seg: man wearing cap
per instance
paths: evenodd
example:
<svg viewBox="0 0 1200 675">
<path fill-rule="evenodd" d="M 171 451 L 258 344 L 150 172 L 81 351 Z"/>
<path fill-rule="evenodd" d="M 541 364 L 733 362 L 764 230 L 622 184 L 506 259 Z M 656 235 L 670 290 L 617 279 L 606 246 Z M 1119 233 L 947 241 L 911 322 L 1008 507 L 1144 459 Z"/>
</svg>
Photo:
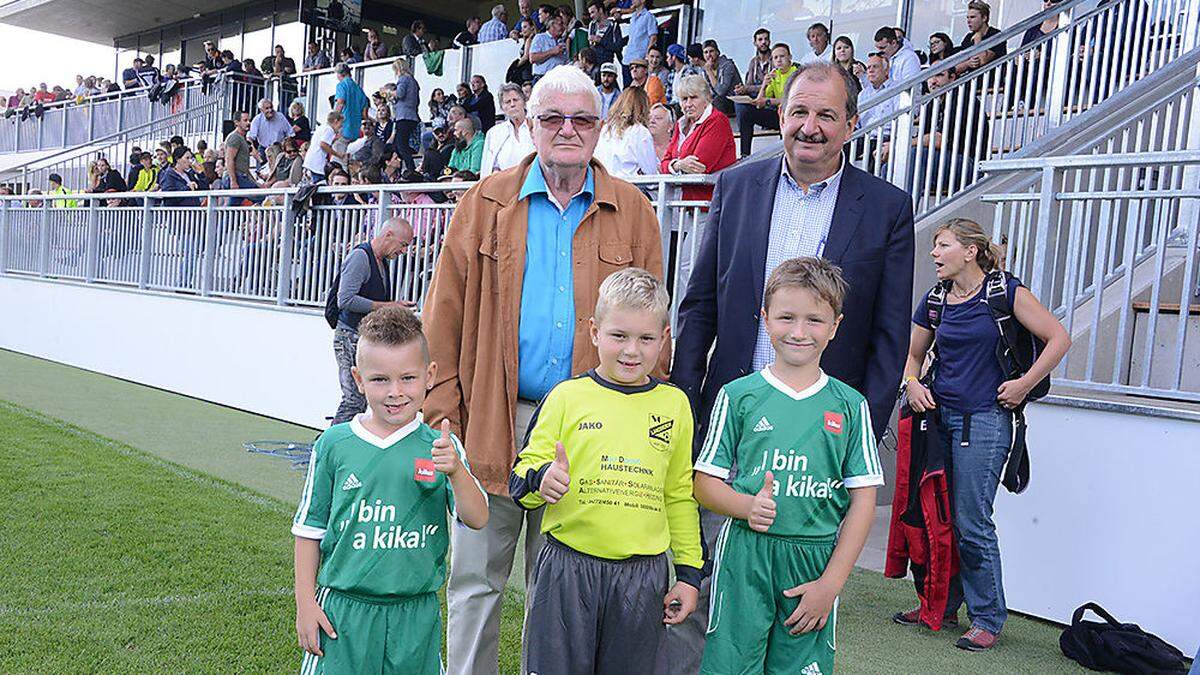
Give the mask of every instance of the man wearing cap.
<svg viewBox="0 0 1200 675">
<path fill-rule="evenodd" d="M 600 115 L 602 119 L 607 119 L 609 111 L 611 107 L 620 93 L 620 89 L 617 85 L 618 67 L 614 62 L 603 63 L 600 67 L 600 79 L 601 83 L 597 87 L 600 94 L 601 105 L 600 110 Z"/>
<path fill-rule="evenodd" d="M 667 62 L 672 72 L 672 82 L 670 102 L 678 104 L 678 98 L 674 93 L 681 78 L 692 74 L 703 75 L 703 69 L 691 64 L 687 56 L 687 52 L 683 45 L 675 43 L 667 47 Z"/>
<path fill-rule="evenodd" d="M 657 77 L 648 75 L 648 65 L 645 59 L 640 58 L 629 61 L 630 81 L 628 87 L 642 87 L 647 95 L 651 106 L 666 102 L 664 85 Z"/>
</svg>

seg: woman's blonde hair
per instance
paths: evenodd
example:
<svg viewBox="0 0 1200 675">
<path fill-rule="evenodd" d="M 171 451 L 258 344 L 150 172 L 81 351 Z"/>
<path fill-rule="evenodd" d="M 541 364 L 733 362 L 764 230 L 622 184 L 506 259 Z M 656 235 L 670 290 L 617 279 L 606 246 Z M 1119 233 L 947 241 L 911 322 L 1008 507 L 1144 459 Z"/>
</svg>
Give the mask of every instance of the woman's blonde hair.
<svg viewBox="0 0 1200 675">
<path fill-rule="evenodd" d="M 944 232 L 950 231 L 959 243 L 964 247 L 974 246 L 977 250 L 975 261 L 984 273 L 1004 269 L 1004 253 L 1002 248 L 993 242 L 980 225 L 974 221 L 961 218 L 954 218 L 937 227 L 933 235 L 934 240 Z"/>
<path fill-rule="evenodd" d="M 647 126 L 649 121 L 649 114 L 650 108 L 648 96 L 641 87 L 628 87 L 620 93 L 608 112 L 606 124 L 611 129 L 614 136 L 618 138 L 622 137 L 627 129 L 635 125 Z"/>
<path fill-rule="evenodd" d="M 305 108 L 302 102 L 298 100 L 291 103 L 288 109 L 288 113 L 295 113 L 297 110 L 296 116 L 301 116 L 305 115 Z"/>
<path fill-rule="evenodd" d="M 678 99 L 682 99 L 689 96 L 699 97 L 711 101 L 712 97 L 712 93 L 709 86 L 708 81 L 704 75 L 695 74 L 681 77 L 675 85 L 674 90 Z"/>
<path fill-rule="evenodd" d="M 397 77 L 406 76 L 412 76 L 412 67 L 406 57 L 399 57 L 393 62 L 392 67 L 394 73 Z"/>
</svg>

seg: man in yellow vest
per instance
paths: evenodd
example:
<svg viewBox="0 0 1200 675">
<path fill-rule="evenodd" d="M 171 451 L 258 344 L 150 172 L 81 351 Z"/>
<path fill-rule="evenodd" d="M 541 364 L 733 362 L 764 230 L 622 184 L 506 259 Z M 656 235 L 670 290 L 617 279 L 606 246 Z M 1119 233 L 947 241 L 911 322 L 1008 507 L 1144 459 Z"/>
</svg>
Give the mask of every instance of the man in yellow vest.
<svg viewBox="0 0 1200 675">
<path fill-rule="evenodd" d="M 68 195 L 74 192 L 64 187 L 62 178 L 59 174 L 51 173 L 48 178 L 50 188 L 47 194 L 52 195 Z M 56 208 L 75 208 L 79 206 L 79 201 L 75 199 L 55 199 L 52 205 Z"/>
</svg>

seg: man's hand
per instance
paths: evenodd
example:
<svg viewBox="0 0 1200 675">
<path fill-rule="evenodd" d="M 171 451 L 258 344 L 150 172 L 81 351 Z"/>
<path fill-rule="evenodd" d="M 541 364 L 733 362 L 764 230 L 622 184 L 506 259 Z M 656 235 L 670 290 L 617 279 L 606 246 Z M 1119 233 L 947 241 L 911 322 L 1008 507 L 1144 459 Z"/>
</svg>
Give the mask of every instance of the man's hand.
<svg viewBox="0 0 1200 675">
<path fill-rule="evenodd" d="M 775 482 L 771 471 L 766 471 L 763 485 L 759 492 L 754 495 L 748 519 L 751 529 L 760 532 L 766 532 L 773 522 L 776 516 L 776 504 L 774 500 L 774 486 Z"/>
<path fill-rule="evenodd" d="M 555 504 L 568 492 L 570 482 L 569 462 L 562 442 L 556 442 L 556 457 L 547 470 L 542 479 L 539 492 L 545 501 L 550 504 Z"/>
<path fill-rule="evenodd" d="M 800 604 L 785 621 L 785 626 L 791 627 L 790 634 L 795 635 L 822 629 L 826 624 L 834 602 L 840 589 L 834 588 L 827 582 L 818 580 L 784 590 L 783 595 L 789 598 L 801 597 Z"/>
<path fill-rule="evenodd" d="M 738 95 L 744 95 L 746 90 L 744 84 L 739 83 L 734 86 L 734 93 Z"/>
<path fill-rule="evenodd" d="M 296 627 L 298 638 L 298 644 L 304 651 L 319 656 L 324 656 L 320 647 L 320 631 L 324 631 L 331 639 L 337 639 L 337 635 L 326 614 L 312 597 L 297 605 L 297 612 Z"/>
<path fill-rule="evenodd" d="M 453 476 L 462 468 L 462 464 L 450 438 L 450 423 L 448 419 L 443 419 L 441 425 L 441 436 L 432 443 L 432 457 L 436 470 L 448 476 Z"/>
<path fill-rule="evenodd" d="M 675 625 L 683 622 L 697 606 L 699 590 L 689 584 L 677 581 L 664 598 L 664 624 Z"/>
</svg>

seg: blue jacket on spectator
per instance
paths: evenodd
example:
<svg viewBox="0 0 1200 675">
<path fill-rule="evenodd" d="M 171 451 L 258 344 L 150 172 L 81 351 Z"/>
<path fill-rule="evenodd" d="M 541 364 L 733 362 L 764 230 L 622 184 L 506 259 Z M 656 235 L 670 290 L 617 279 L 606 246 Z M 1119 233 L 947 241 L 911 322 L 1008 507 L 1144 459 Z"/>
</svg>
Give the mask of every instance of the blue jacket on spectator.
<svg viewBox="0 0 1200 675">
<path fill-rule="evenodd" d="M 198 191 L 208 189 L 207 181 L 202 176 L 192 172 L 182 174 L 172 166 L 163 169 L 159 175 L 159 189 L 164 192 L 171 191 L 190 191 L 189 182 L 196 182 Z M 175 198 L 163 198 L 161 203 L 165 206 L 200 206 L 201 199 L 197 197 L 177 197 Z"/>
</svg>

